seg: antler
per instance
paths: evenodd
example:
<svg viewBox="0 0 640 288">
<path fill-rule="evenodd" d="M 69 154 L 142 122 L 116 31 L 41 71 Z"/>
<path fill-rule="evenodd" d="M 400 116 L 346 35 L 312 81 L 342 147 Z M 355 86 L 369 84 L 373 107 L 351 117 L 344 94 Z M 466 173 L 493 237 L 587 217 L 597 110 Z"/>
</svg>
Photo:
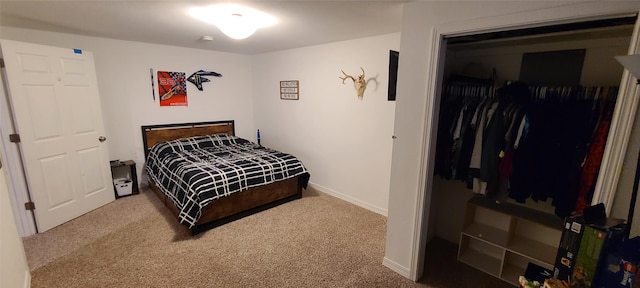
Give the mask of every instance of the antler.
<svg viewBox="0 0 640 288">
<path fill-rule="evenodd" d="M 357 75 L 357 79 L 352 76 L 347 74 L 342 70 L 341 70 L 343 74 L 345 77 L 338 77 L 343 80 L 342 83 L 345 84 L 346 79 L 351 79 L 357 92 L 357 95 L 360 100 L 362 100 L 363 94 L 366 87 L 365 73 L 364 68 L 360 67 L 363 73 L 359 75 Z"/>
<path fill-rule="evenodd" d="M 346 81 L 346 79 L 350 79 L 355 82 L 356 81 L 354 77 L 345 73 L 342 69 L 341 72 L 346 76 L 344 77 L 338 77 L 343 80 L 342 83 L 345 84 L 344 81 Z"/>
</svg>

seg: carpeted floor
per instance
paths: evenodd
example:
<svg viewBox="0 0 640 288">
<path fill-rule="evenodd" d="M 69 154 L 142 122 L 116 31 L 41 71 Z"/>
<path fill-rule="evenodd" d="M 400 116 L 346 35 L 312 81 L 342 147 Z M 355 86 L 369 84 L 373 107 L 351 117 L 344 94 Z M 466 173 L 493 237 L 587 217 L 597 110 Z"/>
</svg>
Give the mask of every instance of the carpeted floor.
<svg viewBox="0 0 640 288">
<path fill-rule="evenodd" d="M 425 268 L 422 279 L 417 283 L 427 284 L 427 287 L 451 288 L 464 287 L 505 288 L 512 288 L 516 286 L 503 281 L 465 264 L 461 262 L 457 261 L 457 253 L 458 245 L 439 238 L 435 238 L 427 244 L 425 264 Z"/>
<path fill-rule="evenodd" d="M 514 287 L 456 261 L 456 245 L 437 239 L 429 244 L 425 275 L 421 281 L 415 283 L 382 266 L 387 218 L 338 199 L 311 190 L 304 192 L 303 198 L 239 220 L 191 237 L 149 191 L 123 198 L 44 233 L 24 238 L 24 244 L 28 261 L 32 271 L 32 287 L 310 287 Z"/>
</svg>

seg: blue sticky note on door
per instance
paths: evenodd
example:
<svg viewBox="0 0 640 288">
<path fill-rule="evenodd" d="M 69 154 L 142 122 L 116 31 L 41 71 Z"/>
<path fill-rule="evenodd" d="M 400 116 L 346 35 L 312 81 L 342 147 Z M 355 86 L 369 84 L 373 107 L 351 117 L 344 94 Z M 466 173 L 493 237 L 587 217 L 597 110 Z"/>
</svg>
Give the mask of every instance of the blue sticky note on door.
<svg viewBox="0 0 640 288">
<path fill-rule="evenodd" d="M 73 50 L 75 54 L 82 54 L 82 50 L 80 49 L 76 49 L 74 48 Z"/>
</svg>

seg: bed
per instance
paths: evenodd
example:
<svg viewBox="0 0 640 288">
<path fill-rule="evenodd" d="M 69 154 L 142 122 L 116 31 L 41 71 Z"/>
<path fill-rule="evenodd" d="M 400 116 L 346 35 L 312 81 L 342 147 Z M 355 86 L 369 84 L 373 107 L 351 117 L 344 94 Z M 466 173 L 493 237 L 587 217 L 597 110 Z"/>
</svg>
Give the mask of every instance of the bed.
<svg viewBox="0 0 640 288">
<path fill-rule="evenodd" d="M 145 153 L 145 170 L 149 177 L 149 187 L 165 206 L 169 209 L 179 222 L 189 229 L 192 235 L 299 198 L 309 179 L 309 174 L 301 163 L 291 155 L 263 147 L 247 140 L 235 136 L 234 120 L 141 126 Z M 266 175 L 256 176 L 266 170 Z"/>
</svg>

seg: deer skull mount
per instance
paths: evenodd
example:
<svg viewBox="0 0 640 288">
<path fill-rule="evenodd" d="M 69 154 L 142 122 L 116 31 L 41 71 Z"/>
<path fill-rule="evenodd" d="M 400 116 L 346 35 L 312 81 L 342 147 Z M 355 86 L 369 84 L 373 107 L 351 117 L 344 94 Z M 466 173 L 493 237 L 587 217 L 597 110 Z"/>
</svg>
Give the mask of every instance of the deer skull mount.
<svg viewBox="0 0 640 288">
<path fill-rule="evenodd" d="M 357 97 L 361 100 L 363 99 L 363 95 L 366 88 L 365 72 L 364 71 L 362 67 L 360 67 L 363 73 L 359 75 L 358 74 L 356 79 L 352 76 L 347 74 L 342 70 L 341 70 L 343 74 L 345 77 L 338 77 L 343 80 L 341 84 L 347 84 L 344 82 L 348 79 L 351 79 L 357 92 Z"/>
</svg>

